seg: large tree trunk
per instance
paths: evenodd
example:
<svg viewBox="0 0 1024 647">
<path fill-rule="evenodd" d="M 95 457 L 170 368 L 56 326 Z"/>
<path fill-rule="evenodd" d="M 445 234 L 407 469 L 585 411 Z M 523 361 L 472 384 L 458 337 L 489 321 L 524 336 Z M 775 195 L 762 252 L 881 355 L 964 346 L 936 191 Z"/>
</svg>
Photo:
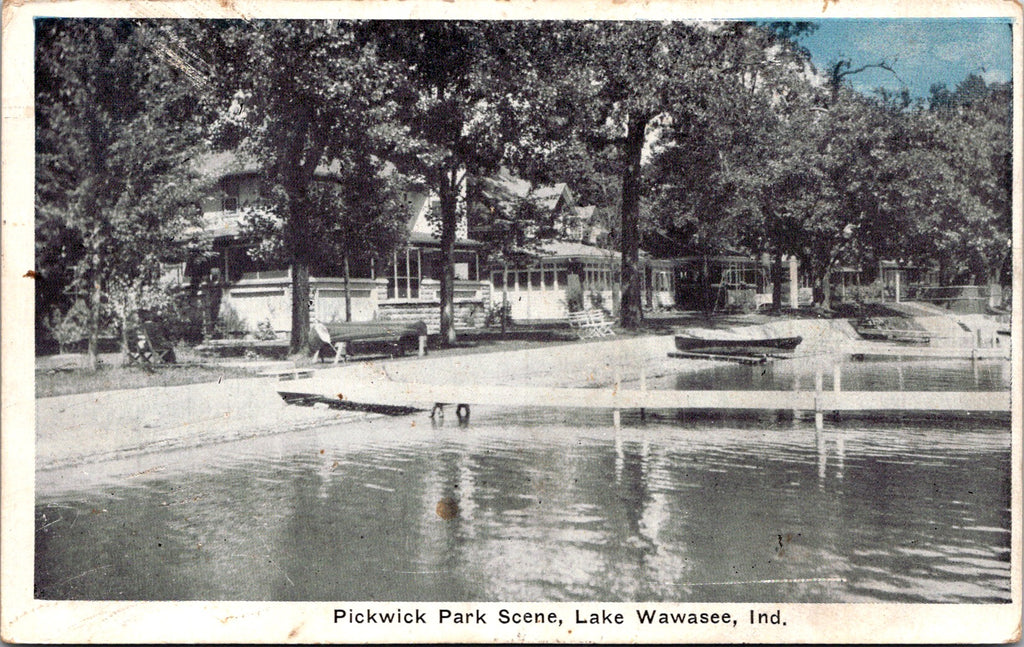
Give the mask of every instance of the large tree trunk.
<svg viewBox="0 0 1024 647">
<path fill-rule="evenodd" d="M 91 285 L 88 321 L 88 338 L 86 362 L 86 369 L 94 371 L 98 368 L 98 342 L 100 323 L 100 314 L 102 295 L 102 283 L 98 271 L 94 270 Z"/>
<path fill-rule="evenodd" d="M 344 288 L 345 310 L 345 322 L 351 322 L 352 316 L 350 285 L 350 271 L 349 256 L 346 251 L 344 258 Z"/>
<path fill-rule="evenodd" d="M 278 162 L 278 171 L 288 198 L 289 220 L 286 224 L 292 260 L 292 318 L 290 348 L 291 354 L 308 352 L 310 325 L 310 271 L 312 242 L 307 239 L 309 229 L 308 224 L 312 208 L 308 191 L 316 168 L 320 162 L 325 145 L 311 130 L 314 116 L 312 106 L 307 104 L 302 106 L 296 114 L 297 129 L 289 139 Z"/>
<path fill-rule="evenodd" d="M 781 253 L 775 252 L 772 256 L 771 276 L 772 284 L 772 312 L 780 312 L 782 305 L 782 275 L 783 273 Z"/>
<path fill-rule="evenodd" d="M 443 174 L 440 190 L 441 216 L 442 221 L 440 245 L 441 249 L 442 276 L 440 286 L 440 331 L 442 344 L 451 345 L 455 343 L 456 337 L 454 326 L 454 252 L 457 224 L 457 169 L 450 169 Z"/>
<path fill-rule="evenodd" d="M 310 310 L 309 297 L 310 293 L 309 282 L 309 261 L 303 258 L 295 258 L 291 266 L 292 282 L 292 321 L 291 336 L 289 352 L 293 354 L 305 352 L 309 345 Z"/>
<path fill-rule="evenodd" d="M 825 268 L 822 280 L 822 291 L 823 293 L 821 305 L 825 311 L 831 311 L 831 264 Z"/>
<path fill-rule="evenodd" d="M 638 115 L 631 114 L 623 152 L 625 161 L 622 180 L 621 222 L 622 292 L 620 312 L 622 328 L 633 329 L 639 328 L 642 322 L 639 255 L 640 232 L 639 227 L 639 211 L 641 168 L 641 160 L 644 141 L 646 121 Z"/>
<path fill-rule="evenodd" d="M 503 263 L 503 278 L 502 301 L 501 311 L 499 316 L 500 320 L 500 325 L 501 335 L 505 336 L 507 328 L 508 296 L 508 264 L 507 261 Z"/>
</svg>

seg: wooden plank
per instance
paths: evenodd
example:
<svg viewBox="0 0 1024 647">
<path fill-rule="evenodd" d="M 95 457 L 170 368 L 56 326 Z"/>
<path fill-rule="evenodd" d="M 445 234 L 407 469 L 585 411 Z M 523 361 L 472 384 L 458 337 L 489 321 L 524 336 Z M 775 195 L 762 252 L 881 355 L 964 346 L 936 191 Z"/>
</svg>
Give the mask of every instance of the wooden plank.
<svg viewBox="0 0 1024 647">
<path fill-rule="evenodd" d="M 956 359 L 982 359 L 1001 358 L 1010 359 L 1010 350 L 1005 348 L 915 347 L 910 346 L 905 347 L 857 345 L 844 348 L 842 352 L 848 355 L 862 355 L 912 357 L 922 357 Z"/>
<path fill-rule="evenodd" d="M 760 364 L 766 363 L 769 357 L 767 354 L 757 355 L 733 355 L 694 351 L 674 351 L 668 353 L 668 357 L 683 359 L 700 359 L 731 362 L 749 365 Z"/>
<path fill-rule="evenodd" d="M 384 381 L 324 384 L 323 378 L 315 378 L 301 385 L 310 393 L 352 402 L 403 406 L 428 407 L 435 403 L 455 403 L 526 407 L 621 409 L 704 409 L 738 410 L 749 409 L 827 411 L 913 410 L 918 411 L 1010 411 L 1010 393 L 1005 391 L 989 392 L 845 392 L 781 391 L 673 390 L 655 391 L 571 388 L 515 387 L 496 385 L 456 385 L 394 382 Z"/>
</svg>

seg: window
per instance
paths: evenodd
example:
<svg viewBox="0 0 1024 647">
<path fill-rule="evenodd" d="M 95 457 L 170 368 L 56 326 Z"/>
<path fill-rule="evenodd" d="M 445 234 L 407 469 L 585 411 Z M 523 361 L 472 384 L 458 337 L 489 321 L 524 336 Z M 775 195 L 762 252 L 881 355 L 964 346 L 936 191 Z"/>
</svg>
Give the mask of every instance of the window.
<svg viewBox="0 0 1024 647">
<path fill-rule="evenodd" d="M 551 289 L 554 287 L 555 277 L 555 272 L 553 268 L 544 268 L 544 287 L 547 289 Z"/>
<path fill-rule="evenodd" d="M 456 251 L 454 255 L 455 269 L 456 280 L 479 280 L 479 264 L 476 252 L 470 251 Z"/>
<path fill-rule="evenodd" d="M 233 212 L 238 210 L 239 206 L 239 199 L 240 179 L 236 177 L 230 177 L 222 180 L 221 184 L 223 192 L 221 203 L 222 210 L 226 212 Z"/>
<path fill-rule="evenodd" d="M 530 271 L 530 281 L 531 289 L 539 290 L 541 286 L 541 272 L 537 270 Z"/>
<path fill-rule="evenodd" d="M 492 275 L 492 285 L 496 288 L 500 289 L 504 287 L 504 276 L 503 272 L 493 272 Z"/>
<path fill-rule="evenodd" d="M 420 253 L 418 249 L 406 249 L 395 253 L 393 266 L 388 278 L 388 298 L 404 299 L 409 298 L 414 299 L 419 297 L 420 266 Z"/>
</svg>

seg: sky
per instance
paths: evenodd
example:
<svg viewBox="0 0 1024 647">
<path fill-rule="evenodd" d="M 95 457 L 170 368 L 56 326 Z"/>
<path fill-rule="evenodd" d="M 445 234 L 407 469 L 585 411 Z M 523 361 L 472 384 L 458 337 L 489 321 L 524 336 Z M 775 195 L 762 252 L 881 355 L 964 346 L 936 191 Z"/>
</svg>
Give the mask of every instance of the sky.
<svg viewBox="0 0 1024 647">
<path fill-rule="evenodd" d="M 848 78 L 855 89 L 869 93 L 880 86 L 897 92 L 907 87 L 913 97 L 928 97 L 932 83 L 944 83 L 951 91 L 970 73 L 978 74 L 988 82 L 1004 82 L 1012 78 L 1012 37 L 1008 19 L 839 19 L 815 21 L 818 29 L 800 41 L 811 53 L 813 63 L 819 71 L 825 70 L 831 62 L 846 57 L 851 58 L 853 68 L 883 60 L 896 61 L 892 66 L 899 78 L 884 70 L 871 69 Z"/>
</svg>

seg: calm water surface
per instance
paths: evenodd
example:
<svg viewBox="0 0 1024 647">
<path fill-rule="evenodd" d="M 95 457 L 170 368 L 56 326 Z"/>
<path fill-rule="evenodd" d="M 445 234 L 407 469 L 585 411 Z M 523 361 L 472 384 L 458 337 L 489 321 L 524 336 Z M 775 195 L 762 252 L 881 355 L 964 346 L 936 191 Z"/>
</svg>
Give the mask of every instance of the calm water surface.
<svg viewBox="0 0 1024 647">
<path fill-rule="evenodd" d="M 624 415 L 621 430 L 612 428 L 609 414 L 474 408 L 470 427 L 432 427 L 426 414 L 380 419 L 38 474 L 36 515 L 36 597 L 52 599 L 396 600 L 511 600 L 868 602 L 1009 602 L 1010 568 L 1010 438 L 1008 418 L 944 421 L 831 421 L 818 433 L 812 423 L 769 412 L 721 421 L 702 417 Z M 894 367 L 864 363 L 844 368 L 843 389 L 888 388 L 902 380 L 906 389 L 1007 388 L 1009 377 L 1002 364 L 930 363 Z M 800 365 L 780 362 L 764 367 L 736 367 L 654 381 L 650 388 L 792 388 L 793 380 L 814 380 Z"/>
</svg>

